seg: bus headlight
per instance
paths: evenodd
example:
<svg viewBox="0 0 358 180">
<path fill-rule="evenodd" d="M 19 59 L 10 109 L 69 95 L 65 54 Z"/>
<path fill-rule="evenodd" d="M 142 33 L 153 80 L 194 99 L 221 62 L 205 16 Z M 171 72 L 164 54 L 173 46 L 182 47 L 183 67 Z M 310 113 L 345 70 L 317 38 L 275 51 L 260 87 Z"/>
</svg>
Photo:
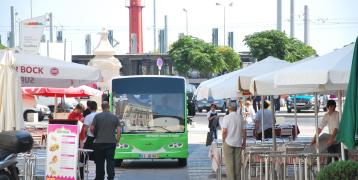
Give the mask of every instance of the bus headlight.
<svg viewBox="0 0 358 180">
<path fill-rule="evenodd" d="M 181 143 L 173 143 L 168 145 L 170 149 L 171 148 L 182 148 L 183 146 L 183 144 Z"/>
<path fill-rule="evenodd" d="M 124 149 L 128 149 L 129 147 L 129 145 L 127 144 L 119 144 L 118 143 L 117 148 Z"/>
</svg>

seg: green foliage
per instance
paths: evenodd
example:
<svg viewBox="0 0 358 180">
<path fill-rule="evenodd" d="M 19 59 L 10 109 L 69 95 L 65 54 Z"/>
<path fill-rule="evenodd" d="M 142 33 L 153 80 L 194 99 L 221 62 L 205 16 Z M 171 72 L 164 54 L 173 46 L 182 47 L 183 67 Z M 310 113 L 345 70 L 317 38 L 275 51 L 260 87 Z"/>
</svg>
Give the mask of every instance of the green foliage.
<svg viewBox="0 0 358 180">
<path fill-rule="evenodd" d="M 252 57 L 258 59 L 259 61 L 269 56 L 273 56 L 290 62 L 294 62 L 316 54 L 316 51 L 311 47 L 294 38 L 287 37 L 285 33 L 275 30 L 264 31 L 255 33 L 251 35 L 245 36 L 244 43 L 249 47 L 250 51 Z"/>
<path fill-rule="evenodd" d="M 349 160 L 347 161 L 338 161 L 331 164 L 325 167 L 319 172 L 317 176 L 317 180 L 328 180 L 326 179 L 333 180 L 358 180 L 358 162 Z"/>
<path fill-rule="evenodd" d="M 6 47 L 1 44 L 0 45 L 0 49 L 5 49 Z"/>
<path fill-rule="evenodd" d="M 179 73 L 180 75 L 187 76 L 189 71 L 192 69 L 196 69 L 202 74 L 219 73 L 226 69 L 230 70 L 233 69 L 237 69 L 240 63 L 240 59 L 239 55 L 234 52 L 231 48 L 219 48 L 215 46 L 200 39 L 189 36 L 184 36 L 177 41 L 173 43 L 169 52 L 170 57 L 173 59 L 175 68 Z"/>
<path fill-rule="evenodd" d="M 285 47 L 288 41 L 288 39 L 286 35 L 282 32 L 274 30 L 268 30 L 270 31 L 257 32 L 251 35 L 249 35 L 245 36 L 244 40 L 246 45 L 250 48 L 250 52 L 253 57 L 259 59 L 257 60 L 261 60 L 269 56 L 273 56 L 278 58 L 280 59 L 284 59 L 285 55 Z"/>
<path fill-rule="evenodd" d="M 226 68 L 229 72 L 234 71 L 240 68 L 241 59 L 239 54 L 237 54 L 232 48 L 225 46 L 227 47 L 219 47 L 219 51 L 220 53 L 224 58 L 225 64 L 226 62 Z"/>
<path fill-rule="evenodd" d="M 306 45 L 300 41 L 296 39 L 290 37 L 289 42 L 286 46 L 286 54 L 284 59 L 287 61 L 292 62 L 294 62 L 316 54 L 316 51 L 310 46 Z"/>
</svg>

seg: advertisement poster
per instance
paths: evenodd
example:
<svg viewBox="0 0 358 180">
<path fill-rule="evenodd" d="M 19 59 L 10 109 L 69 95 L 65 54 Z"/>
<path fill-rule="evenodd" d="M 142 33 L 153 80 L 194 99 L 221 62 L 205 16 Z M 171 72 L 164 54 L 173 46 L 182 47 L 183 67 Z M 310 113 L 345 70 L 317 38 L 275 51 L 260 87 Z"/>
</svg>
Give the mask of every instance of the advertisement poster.
<svg viewBox="0 0 358 180">
<path fill-rule="evenodd" d="M 48 124 L 47 148 L 46 171 L 46 180 L 75 180 L 76 176 L 78 156 L 78 138 L 79 140 L 78 134 L 79 130 L 77 125 L 55 124 Z"/>
<path fill-rule="evenodd" d="M 46 21 L 46 16 L 44 15 L 42 16 L 36 17 L 34 18 L 21 21 L 20 28 L 20 42 L 19 40 L 20 45 L 20 49 L 24 52 L 28 53 L 37 54 L 39 53 L 39 48 L 41 39 L 44 29 Z"/>
</svg>

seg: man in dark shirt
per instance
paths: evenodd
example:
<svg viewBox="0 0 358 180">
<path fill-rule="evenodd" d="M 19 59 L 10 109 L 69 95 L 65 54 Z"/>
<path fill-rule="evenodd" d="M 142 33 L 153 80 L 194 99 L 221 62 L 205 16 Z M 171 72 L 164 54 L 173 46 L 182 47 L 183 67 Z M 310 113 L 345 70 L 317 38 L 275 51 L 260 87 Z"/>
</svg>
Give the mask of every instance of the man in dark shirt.
<svg viewBox="0 0 358 180">
<path fill-rule="evenodd" d="M 121 130 L 118 118 L 109 111 L 109 104 L 106 100 L 102 104 L 102 108 L 103 112 L 97 114 L 94 118 L 91 126 L 91 130 L 94 135 L 95 139 L 94 144 L 94 158 L 96 165 L 96 176 L 95 180 L 103 180 L 105 175 L 104 167 L 105 161 L 107 165 L 106 169 L 107 169 L 108 180 L 113 180 L 115 175 L 114 167 L 115 165 L 114 156 L 116 145 L 119 142 L 121 134 Z"/>
<path fill-rule="evenodd" d="M 91 113 L 91 109 L 90 108 L 92 101 L 90 100 L 88 100 L 86 104 L 87 106 L 87 107 L 83 112 L 83 117 L 85 117 Z"/>
</svg>

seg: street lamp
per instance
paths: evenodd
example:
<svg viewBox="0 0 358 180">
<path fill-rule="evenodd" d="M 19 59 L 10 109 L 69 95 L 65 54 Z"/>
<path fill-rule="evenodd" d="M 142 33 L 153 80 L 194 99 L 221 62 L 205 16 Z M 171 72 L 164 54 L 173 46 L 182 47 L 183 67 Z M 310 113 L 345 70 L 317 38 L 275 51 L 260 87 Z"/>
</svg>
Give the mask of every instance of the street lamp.
<svg viewBox="0 0 358 180">
<path fill-rule="evenodd" d="M 185 11 L 186 17 L 186 34 L 188 37 L 188 13 L 187 9 L 183 8 L 184 13 Z"/>
<path fill-rule="evenodd" d="M 227 5 L 231 7 L 233 6 L 233 2 L 231 2 L 227 4 L 216 3 L 216 6 L 223 6 L 224 10 L 224 17 L 223 15 L 224 19 L 224 31 L 223 29 L 224 33 L 224 47 L 226 44 L 226 7 Z"/>
</svg>

